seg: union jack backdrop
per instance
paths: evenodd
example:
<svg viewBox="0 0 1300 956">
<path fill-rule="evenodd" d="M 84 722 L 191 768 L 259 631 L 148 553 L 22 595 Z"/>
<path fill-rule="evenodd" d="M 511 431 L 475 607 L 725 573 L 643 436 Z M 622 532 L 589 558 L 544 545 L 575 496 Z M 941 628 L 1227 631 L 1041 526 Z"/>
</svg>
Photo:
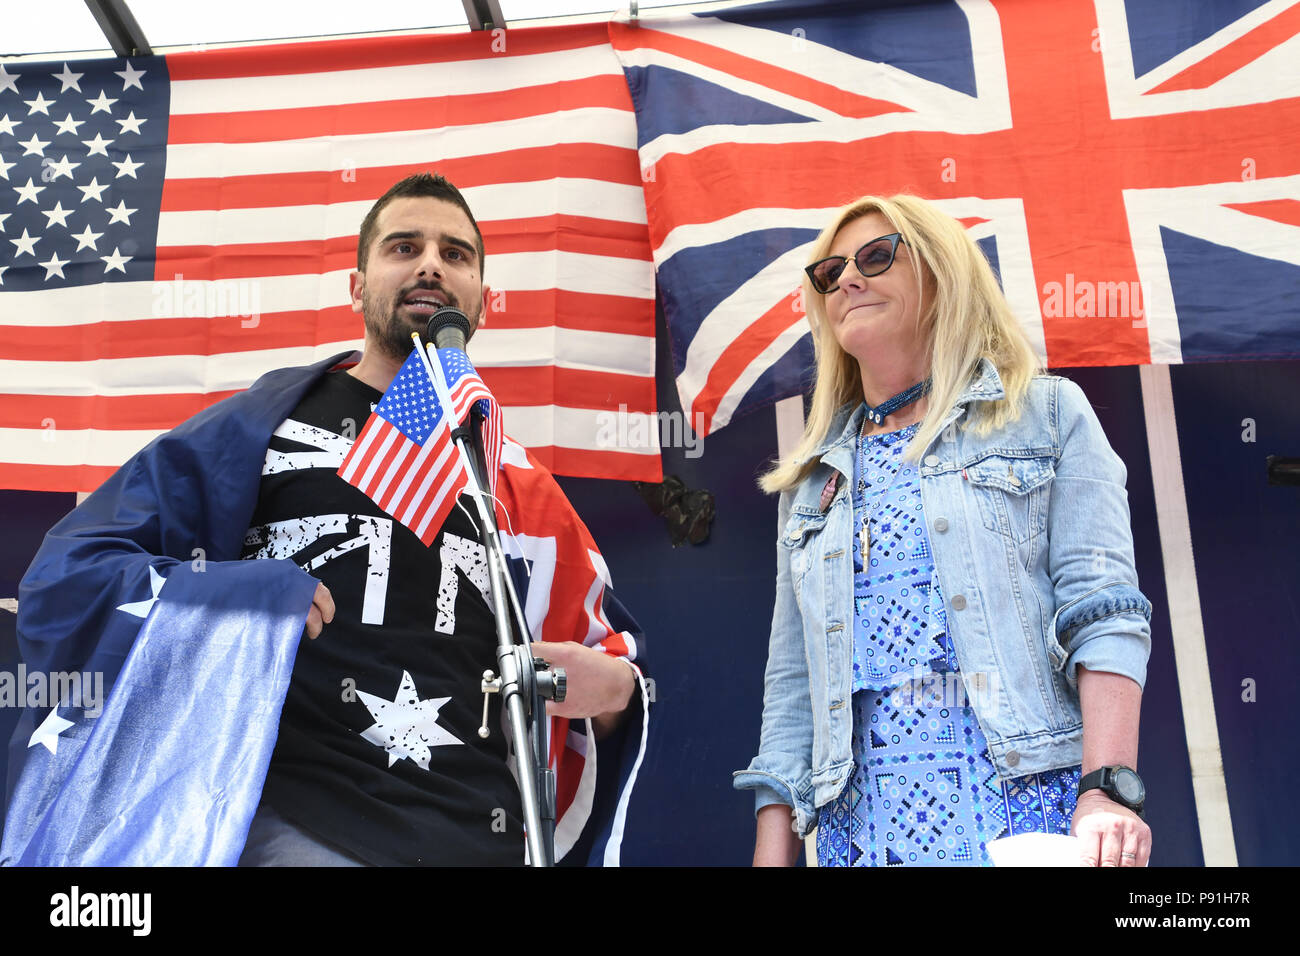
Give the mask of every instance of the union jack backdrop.
<svg viewBox="0 0 1300 956">
<path fill-rule="evenodd" d="M 6 61 L 0 72 L 0 488 L 90 491 L 151 438 L 276 367 L 303 365 L 361 342 L 361 318 L 351 311 L 347 283 L 360 222 L 373 201 L 398 179 L 417 171 L 440 171 L 463 191 L 484 232 L 490 295 L 485 326 L 474 337 L 469 353 L 503 408 L 506 428 L 544 464 L 562 474 L 659 480 L 658 444 L 619 449 L 599 445 L 601 412 L 654 415 L 654 289 L 630 97 L 603 23 L 464 35 L 383 37 L 193 51 L 159 57 L 58 62 Z"/>
<path fill-rule="evenodd" d="M 966 224 L 997 270 L 1009 300 L 1044 363 L 1057 367 L 1300 357 L 1300 6 L 1292 0 L 1056 0 L 964 0 L 908 5 L 880 2 L 828 4 L 789 1 L 732 8 L 714 14 L 647 16 L 609 26 L 635 105 L 652 246 L 681 403 L 708 432 L 807 385 L 812 352 L 797 288 L 810 243 L 836 208 L 860 195 L 911 192 L 933 200 Z"/>
</svg>

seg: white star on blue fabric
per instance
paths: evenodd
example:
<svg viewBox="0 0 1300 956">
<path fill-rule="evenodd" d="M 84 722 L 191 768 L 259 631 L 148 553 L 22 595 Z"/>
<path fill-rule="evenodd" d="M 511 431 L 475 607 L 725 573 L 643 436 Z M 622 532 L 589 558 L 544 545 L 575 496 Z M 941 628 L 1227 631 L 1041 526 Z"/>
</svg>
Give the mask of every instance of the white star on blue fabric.
<svg viewBox="0 0 1300 956">
<path fill-rule="evenodd" d="M 151 564 L 149 567 L 152 596 L 148 599 L 136 602 L 131 602 L 118 606 L 117 609 L 144 619 L 157 601 L 165 580 Z"/>
<path fill-rule="evenodd" d="M 58 706 L 56 705 L 42 723 L 38 726 L 29 739 L 28 748 L 40 744 L 45 746 L 51 754 L 56 754 L 59 735 L 65 730 L 73 726 L 74 722 L 64 719 L 58 715 Z"/>
</svg>

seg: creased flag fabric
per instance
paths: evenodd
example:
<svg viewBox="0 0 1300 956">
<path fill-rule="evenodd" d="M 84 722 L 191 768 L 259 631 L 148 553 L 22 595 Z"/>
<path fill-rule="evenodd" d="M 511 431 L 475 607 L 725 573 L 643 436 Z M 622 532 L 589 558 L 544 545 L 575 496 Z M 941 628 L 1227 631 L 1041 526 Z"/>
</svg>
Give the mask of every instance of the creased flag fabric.
<svg viewBox="0 0 1300 956">
<path fill-rule="evenodd" d="M 1009 301 L 1044 363 L 1057 367 L 1300 357 L 1300 6 L 1291 0 L 1191 2 L 1187 0 L 966 0 L 920 4 L 825 4 L 785 0 L 705 14 L 645 14 L 636 27 L 616 20 L 609 27 L 635 102 L 651 239 L 681 401 L 710 430 L 807 386 L 812 354 L 798 287 L 810 244 L 836 208 L 862 195 L 910 192 L 933 200 L 968 227 L 996 268 Z"/>
<path fill-rule="evenodd" d="M 452 405 L 450 416 L 442 407 L 420 353 L 412 351 L 339 466 L 338 474 L 413 531 L 427 547 L 431 544 L 468 481 L 461 455 L 453 440 L 452 431 L 468 418 L 476 406 L 483 418 L 482 437 L 489 492 L 494 493 L 501 456 L 501 410 L 461 349 L 447 348 L 436 351 Z"/>
<path fill-rule="evenodd" d="M 412 172 L 439 171 L 462 190 L 485 235 L 486 325 L 475 335 L 470 354 L 504 409 L 505 426 L 548 467 L 562 474 L 658 480 L 658 447 L 614 448 L 599 443 L 601 413 L 654 416 L 654 290 L 631 102 L 603 23 L 456 35 L 378 37 L 190 51 L 159 57 L 58 62 L 7 61 L 0 75 L 0 487 L 89 491 L 154 436 L 276 367 L 300 364 L 361 344 L 362 326 L 347 293 L 360 222 L 373 202 L 393 183 Z"/>
</svg>

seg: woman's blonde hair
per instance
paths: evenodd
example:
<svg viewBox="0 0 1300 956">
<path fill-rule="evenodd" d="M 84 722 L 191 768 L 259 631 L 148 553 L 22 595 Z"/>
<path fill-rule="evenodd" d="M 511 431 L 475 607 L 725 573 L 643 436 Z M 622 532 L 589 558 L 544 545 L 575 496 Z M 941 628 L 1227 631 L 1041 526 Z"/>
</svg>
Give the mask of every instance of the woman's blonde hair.
<svg viewBox="0 0 1300 956">
<path fill-rule="evenodd" d="M 999 372 L 1007 397 L 993 402 L 972 403 L 971 414 L 962 425 L 984 435 L 1018 418 L 1031 380 L 1041 370 L 1036 354 L 1009 308 L 988 261 L 961 224 L 918 196 L 899 195 L 888 198 L 865 196 L 843 207 L 814 243 L 809 263 L 828 257 L 837 234 L 850 222 L 875 212 L 886 218 L 907 245 L 911 266 L 930 293 L 930 307 L 917 320 L 921 339 L 925 344 L 931 381 L 926 417 L 911 442 L 906 457 L 914 463 L 935 438 L 946 415 L 969 384 L 981 357 L 988 357 Z M 760 488 L 770 493 L 794 489 L 818 462 L 811 455 L 825 440 L 838 408 L 863 400 L 859 362 L 841 348 L 828 321 L 824 296 L 816 292 L 805 274 L 803 292 L 816 355 L 815 388 L 803 435 L 795 449 L 760 478 Z"/>
</svg>

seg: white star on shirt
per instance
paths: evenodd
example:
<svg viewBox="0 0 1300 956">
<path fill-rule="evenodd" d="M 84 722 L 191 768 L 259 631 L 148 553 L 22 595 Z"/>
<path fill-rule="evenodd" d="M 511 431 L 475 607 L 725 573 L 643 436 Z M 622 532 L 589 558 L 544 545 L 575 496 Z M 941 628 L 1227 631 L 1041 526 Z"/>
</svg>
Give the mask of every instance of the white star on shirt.
<svg viewBox="0 0 1300 956">
<path fill-rule="evenodd" d="M 132 110 L 126 119 L 113 120 L 121 126 L 121 134 L 128 132 L 139 134 L 141 124 L 148 121 L 147 119 L 137 119 Z"/>
<path fill-rule="evenodd" d="M 109 224 L 116 222 L 122 222 L 130 226 L 130 216 L 139 210 L 135 209 L 130 209 L 126 207 L 124 201 L 120 200 L 117 207 L 105 207 L 110 216 Z"/>
<path fill-rule="evenodd" d="M 80 125 L 84 125 L 86 121 L 75 121 L 72 117 L 69 112 L 63 121 L 55 121 L 54 124 L 60 134 L 64 134 L 77 135 L 77 129 Z"/>
<path fill-rule="evenodd" d="M 165 580 L 154 567 L 149 565 L 151 597 L 142 601 L 126 603 L 117 607 L 117 609 L 144 619 L 158 599 Z"/>
<path fill-rule="evenodd" d="M 147 71 L 139 70 L 134 69 L 127 60 L 125 71 L 114 71 L 117 76 L 123 78 L 123 91 L 133 86 L 139 89 L 144 90 L 138 79 L 145 75 Z"/>
<path fill-rule="evenodd" d="M 3 64 L 0 64 L 0 93 L 7 89 L 16 93 L 18 92 L 16 82 L 18 78 L 21 74 L 8 74 Z"/>
<path fill-rule="evenodd" d="M 106 147 L 115 141 L 103 139 L 102 134 L 97 133 L 93 141 L 82 141 L 89 149 L 87 157 L 99 154 L 108 157 Z"/>
<path fill-rule="evenodd" d="M 51 754 L 57 753 L 57 744 L 61 733 L 75 724 L 59 716 L 57 704 L 29 738 L 28 748 L 41 744 L 45 746 Z"/>
<path fill-rule="evenodd" d="M 22 125 L 20 121 L 14 121 L 10 119 L 7 112 L 0 121 L 0 133 L 14 135 L 13 131 L 18 125 Z"/>
<path fill-rule="evenodd" d="M 52 209 L 48 211 L 42 211 L 42 214 L 48 218 L 47 229 L 55 224 L 56 219 L 59 224 L 67 228 L 66 218 L 73 211 L 63 209 L 60 202 L 56 202 L 56 206 Z"/>
<path fill-rule="evenodd" d="M 65 175 L 72 179 L 72 170 L 82 164 L 70 162 L 65 153 L 60 160 L 56 162 L 48 162 L 44 164 L 50 171 L 50 175 L 47 181 L 51 182 L 55 180 L 61 175 Z"/>
<path fill-rule="evenodd" d="M 44 155 L 43 150 L 45 146 L 49 145 L 49 141 L 43 141 L 38 138 L 34 133 L 29 141 L 17 141 L 25 147 L 23 155 Z"/>
<path fill-rule="evenodd" d="M 82 234 L 72 234 L 78 241 L 77 251 L 87 247 L 97 251 L 96 242 L 103 234 L 92 232 L 90 225 L 88 223 Z"/>
<path fill-rule="evenodd" d="M 102 193 L 109 188 L 109 184 L 99 185 L 96 177 L 92 179 L 91 183 L 85 186 L 77 186 L 75 187 L 83 192 L 83 203 L 91 199 L 101 202 L 103 202 Z"/>
<path fill-rule="evenodd" d="M 78 81 L 85 74 L 81 73 L 72 73 L 65 61 L 62 73 L 55 73 L 50 75 L 62 82 L 60 93 L 64 92 L 71 88 L 77 92 L 81 92 Z"/>
<path fill-rule="evenodd" d="M 105 264 L 104 275 L 114 269 L 125 274 L 124 264 L 132 260 L 133 256 L 122 256 L 119 251 L 118 247 L 115 246 L 113 253 L 109 256 L 103 256 L 99 257 Z"/>
<path fill-rule="evenodd" d="M 15 245 L 16 250 L 14 255 L 15 259 L 22 254 L 32 254 L 34 257 L 34 247 L 36 243 L 40 241 L 42 237 L 38 236 L 33 237 L 29 235 L 28 230 L 24 227 L 23 234 L 20 238 L 7 240 Z"/>
<path fill-rule="evenodd" d="M 128 176 L 134 179 L 136 178 L 136 170 L 146 164 L 139 162 L 133 162 L 129 153 L 123 162 L 119 162 L 115 161 L 111 161 L 114 166 L 118 168 L 117 178 Z"/>
<path fill-rule="evenodd" d="M 423 769 L 428 770 L 432 747 L 450 745 L 463 745 L 461 741 L 436 723 L 440 710 L 451 698 L 445 697 L 420 700 L 409 672 L 403 671 L 402 679 L 397 693 L 392 701 L 360 691 L 356 692 L 376 722 L 360 733 L 364 739 L 387 750 L 389 768 L 402 758 L 409 759 Z"/>
<path fill-rule="evenodd" d="M 47 188 L 43 186 L 35 186 L 30 176 L 25 186 L 19 187 L 11 187 L 20 195 L 16 205 L 21 205 L 24 201 L 29 201 L 35 204 L 37 201 L 37 194 Z"/>
<path fill-rule="evenodd" d="M 12 215 L 8 213 L 0 213 L 0 232 L 5 232 L 4 224 L 7 219 Z"/>
<path fill-rule="evenodd" d="M 10 267 L 7 266 L 0 266 L 0 286 L 3 286 L 3 275 L 6 270 Z"/>
<path fill-rule="evenodd" d="M 101 111 L 111 114 L 110 106 L 119 100 L 112 98 L 108 98 L 102 88 L 99 97 L 85 100 L 92 106 L 91 115 Z"/>
<path fill-rule="evenodd" d="M 33 100 L 27 100 L 23 101 L 29 106 L 29 116 L 39 112 L 49 117 L 48 107 L 54 103 L 54 100 L 46 100 L 42 93 L 38 92 L 38 96 Z"/>
<path fill-rule="evenodd" d="M 0 156 L 0 176 L 7 180 L 9 179 L 8 170 L 13 167 L 17 163 L 8 162 L 4 161 L 2 156 Z"/>
<path fill-rule="evenodd" d="M 61 278 L 66 278 L 61 268 L 71 260 L 61 260 L 57 257 L 57 253 L 54 253 L 49 260 L 38 263 L 46 269 L 45 281 L 47 281 L 56 273 Z"/>
</svg>

